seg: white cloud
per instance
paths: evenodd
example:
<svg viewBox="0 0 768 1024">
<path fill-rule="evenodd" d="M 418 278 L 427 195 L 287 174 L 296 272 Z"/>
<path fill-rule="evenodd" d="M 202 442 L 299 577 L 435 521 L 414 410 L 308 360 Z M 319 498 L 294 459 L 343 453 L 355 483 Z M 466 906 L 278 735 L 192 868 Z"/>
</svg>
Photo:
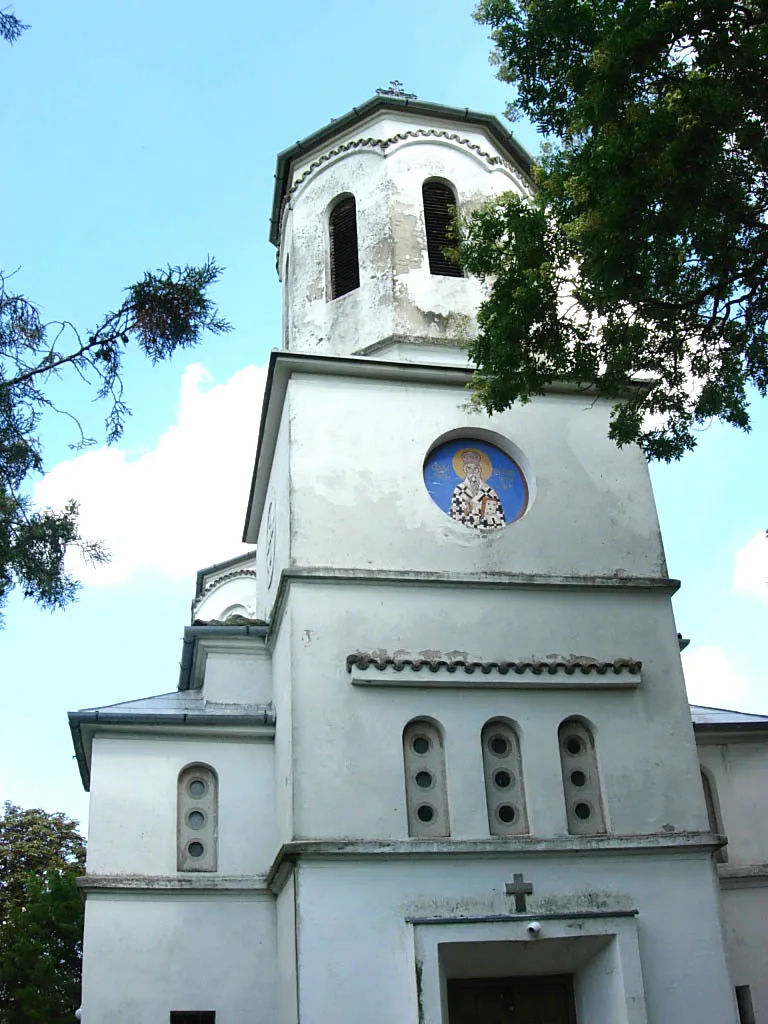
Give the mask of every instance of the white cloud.
<svg viewBox="0 0 768 1024">
<path fill-rule="evenodd" d="M 682 660 L 689 703 L 732 710 L 753 711 L 750 702 L 747 681 L 731 664 L 722 649 L 716 646 L 698 646 L 683 653 Z"/>
<path fill-rule="evenodd" d="M 768 539 L 762 531 L 753 536 L 745 546 L 736 552 L 734 569 L 733 586 L 736 591 L 756 596 L 768 604 Z"/>
<path fill-rule="evenodd" d="M 150 450 L 134 456 L 119 446 L 89 451 L 59 464 L 36 485 L 34 497 L 37 504 L 57 508 L 72 496 L 80 502 L 81 534 L 88 539 L 101 539 L 113 555 L 110 564 L 89 569 L 76 555 L 70 568 L 88 587 L 120 584 L 141 569 L 150 569 L 175 578 L 187 578 L 199 568 L 247 550 L 240 542 L 253 463 L 266 370 L 252 365 L 237 372 L 225 383 L 212 386 L 212 377 L 201 364 L 188 365 L 181 378 L 177 419 Z"/>
</svg>

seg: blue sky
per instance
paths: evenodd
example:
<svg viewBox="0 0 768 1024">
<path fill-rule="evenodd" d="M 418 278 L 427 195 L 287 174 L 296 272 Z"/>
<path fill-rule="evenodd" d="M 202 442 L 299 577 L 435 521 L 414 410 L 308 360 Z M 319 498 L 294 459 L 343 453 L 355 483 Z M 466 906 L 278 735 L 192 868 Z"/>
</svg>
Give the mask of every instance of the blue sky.
<svg viewBox="0 0 768 1024">
<path fill-rule="evenodd" d="M 268 227 L 276 154 L 398 78 L 422 99 L 502 114 L 510 90 L 493 76 L 485 29 L 472 23 L 471 4 L 457 0 L 267 4 L 223 0 L 214 8 L 197 0 L 61 3 L 19 0 L 13 9 L 31 28 L 14 47 L 0 50 L 3 215 L 0 230 L 0 265 L 49 318 L 67 318 L 85 329 L 120 301 L 121 290 L 151 267 L 200 262 L 211 253 L 227 270 L 214 295 L 235 331 L 154 370 L 135 357 L 127 363 L 127 388 L 134 413 L 120 447 L 73 459 L 66 420 L 45 424 L 49 475 L 38 490 L 43 501 L 73 492 L 82 498 L 84 527 L 111 543 L 116 557 L 98 576 L 86 572 L 80 603 L 51 616 L 17 599 L 10 601 L 0 642 L 3 736 L 0 745 L 0 798 L 65 812 L 86 822 L 87 805 L 72 756 L 65 711 L 173 690 L 196 569 L 239 553 L 244 502 L 255 445 L 264 366 L 270 350 L 280 344 L 280 297 Z M 765 445 L 768 438 L 768 406 L 756 407 L 751 436 L 714 426 L 702 433 L 699 449 L 680 464 L 652 469 L 671 574 L 684 580 L 675 604 L 679 629 L 693 641 L 685 660 L 691 695 L 701 702 L 768 712 L 761 645 L 768 607 L 768 559 L 760 535 L 768 523 Z M 60 396 L 77 406 L 89 430 L 99 430 L 99 412 L 82 388 L 67 382 Z M 522 124 L 514 132 L 532 152 L 539 146 L 533 130 Z"/>
</svg>

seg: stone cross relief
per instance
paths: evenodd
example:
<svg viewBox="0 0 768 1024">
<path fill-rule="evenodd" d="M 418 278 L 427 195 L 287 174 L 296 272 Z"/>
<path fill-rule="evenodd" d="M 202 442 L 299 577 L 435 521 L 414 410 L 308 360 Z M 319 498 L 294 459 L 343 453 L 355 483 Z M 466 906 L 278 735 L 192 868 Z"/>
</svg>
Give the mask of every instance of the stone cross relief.
<svg viewBox="0 0 768 1024">
<path fill-rule="evenodd" d="M 515 913 L 521 913 L 526 912 L 527 908 L 526 901 L 526 897 L 533 894 L 534 889 L 532 883 L 524 881 L 524 877 L 522 873 L 515 873 L 513 876 L 513 881 L 505 884 L 505 894 L 509 896 L 514 896 L 515 902 Z"/>
</svg>

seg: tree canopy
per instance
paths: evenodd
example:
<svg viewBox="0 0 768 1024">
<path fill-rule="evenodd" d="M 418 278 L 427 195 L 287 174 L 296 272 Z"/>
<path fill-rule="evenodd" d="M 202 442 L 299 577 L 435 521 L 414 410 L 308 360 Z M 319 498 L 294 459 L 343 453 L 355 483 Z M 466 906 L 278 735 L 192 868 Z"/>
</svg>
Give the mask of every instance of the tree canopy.
<svg viewBox="0 0 768 1024">
<path fill-rule="evenodd" d="M 200 266 L 172 267 L 160 272 L 146 272 L 142 280 L 128 288 L 122 303 L 85 334 L 68 322 L 43 323 L 37 308 L 24 296 L 8 290 L 7 281 L 0 274 L 0 608 L 15 585 L 45 609 L 62 608 L 74 598 L 80 585 L 64 565 L 68 548 L 78 546 L 85 558 L 99 562 L 109 557 L 99 544 L 81 537 L 78 526 L 78 506 L 75 497 L 59 510 L 34 508 L 29 491 L 31 481 L 45 469 L 38 427 L 45 412 L 59 412 L 68 417 L 74 428 L 73 448 L 95 443 L 84 435 L 73 412 L 57 408 L 46 389 L 52 378 L 68 371 L 96 390 L 96 396 L 106 402 L 106 436 L 109 444 L 120 438 L 129 409 L 125 401 L 121 373 L 126 346 L 135 345 L 154 363 L 168 358 L 177 350 L 196 346 L 207 331 L 217 335 L 230 330 L 206 292 L 221 274 L 213 259 Z"/>
<path fill-rule="evenodd" d="M 67 550 L 77 547 L 86 559 L 98 562 L 108 560 L 109 552 L 80 534 L 76 495 L 60 509 L 35 508 L 31 496 L 32 482 L 46 470 L 39 428 L 46 412 L 66 416 L 73 431 L 72 447 L 78 449 L 96 442 L 84 434 L 74 409 L 58 407 L 51 397 L 53 379 L 68 374 L 87 387 L 95 388 L 96 397 L 105 402 L 107 442 L 118 441 L 130 410 L 124 398 L 122 375 L 124 355 L 128 346 L 136 347 L 154 363 L 168 358 L 177 350 L 196 346 L 207 333 L 222 334 L 230 329 L 208 294 L 222 271 L 211 258 L 201 266 L 173 266 L 146 274 L 126 290 L 119 305 L 86 331 L 65 320 L 45 322 L 32 300 L 12 289 L 12 277 L 0 272 L 0 614 L 10 592 L 17 586 L 25 597 L 52 611 L 73 601 L 80 584 L 65 566 Z M 0 11 L 0 39 L 13 44 L 27 28 L 12 11 Z"/>
<path fill-rule="evenodd" d="M 509 114 L 528 116 L 547 139 L 536 173 L 533 198 L 508 194 L 469 216 L 460 253 L 467 270 L 491 281 L 490 295 L 480 308 L 480 328 L 470 353 L 476 364 L 475 396 L 491 412 L 540 394 L 555 377 L 569 379 L 615 401 L 609 434 L 620 444 L 638 441 L 649 458 L 676 459 L 695 446 L 698 428 L 715 418 L 749 430 L 749 387 L 764 396 L 768 385 L 768 10 L 757 0 L 481 0 L 475 18 L 490 26 L 499 77 L 517 90 Z"/>
<path fill-rule="evenodd" d="M 75 879 L 84 872 L 85 844 L 75 822 L 60 813 L 49 814 L 39 809 L 24 809 L 7 802 L 0 820 L 0 1024 L 69 1024 L 80 1001 L 80 977 L 82 954 L 83 905 Z"/>
</svg>

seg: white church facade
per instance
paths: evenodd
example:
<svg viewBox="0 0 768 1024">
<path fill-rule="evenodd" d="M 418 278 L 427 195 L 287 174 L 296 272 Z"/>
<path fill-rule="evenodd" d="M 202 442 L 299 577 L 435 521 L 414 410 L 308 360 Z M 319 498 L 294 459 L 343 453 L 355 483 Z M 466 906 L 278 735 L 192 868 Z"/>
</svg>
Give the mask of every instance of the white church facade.
<svg viewBox="0 0 768 1024">
<path fill-rule="evenodd" d="M 469 208 L 498 193 L 530 190 L 530 159 L 494 117 L 381 94 L 279 155 L 271 230 L 284 292 L 283 344 L 271 357 L 244 537 L 256 550 L 200 572 L 176 691 L 69 715 L 81 775 L 90 792 L 82 1019 L 87 1024 L 721 1024 L 768 1021 L 768 800 L 765 783 L 768 718 L 688 707 L 671 604 L 678 583 L 668 577 L 648 470 L 639 449 L 617 449 L 606 437 L 610 407 L 563 384 L 527 405 L 490 417 L 467 405 L 468 366 L 463 344 L 471 335 L 483 288 L 443 254 L 450 207 Z"/>
</svg>

